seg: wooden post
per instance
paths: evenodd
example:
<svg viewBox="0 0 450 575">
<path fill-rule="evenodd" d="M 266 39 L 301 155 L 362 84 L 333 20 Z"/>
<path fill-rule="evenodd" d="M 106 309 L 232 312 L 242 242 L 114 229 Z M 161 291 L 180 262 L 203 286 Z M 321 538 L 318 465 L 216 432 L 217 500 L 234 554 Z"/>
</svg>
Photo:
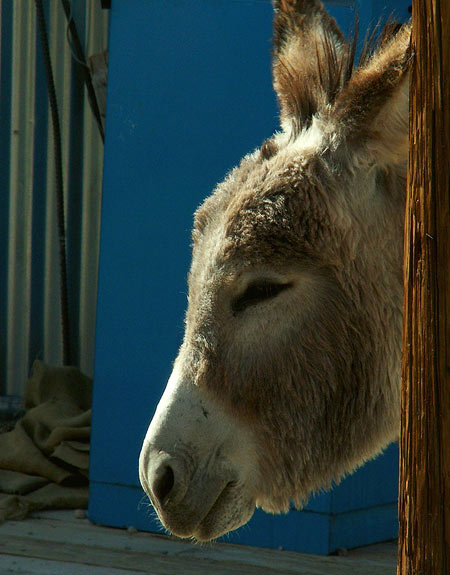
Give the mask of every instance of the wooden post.
<svg viewBox="0 0 450 575">
<path fill-rule="evenodd" d="M 405 285 L 402 380 L 402 403 L 399 513 L 400 527 L 397 575 L 450 575 L 450 166 L 450 0 L 413 0 L 412 50 L 415 55 L 411 73 L 410 104 L 410 152 L 406 208 L 404 281 Z"/>
</svg>

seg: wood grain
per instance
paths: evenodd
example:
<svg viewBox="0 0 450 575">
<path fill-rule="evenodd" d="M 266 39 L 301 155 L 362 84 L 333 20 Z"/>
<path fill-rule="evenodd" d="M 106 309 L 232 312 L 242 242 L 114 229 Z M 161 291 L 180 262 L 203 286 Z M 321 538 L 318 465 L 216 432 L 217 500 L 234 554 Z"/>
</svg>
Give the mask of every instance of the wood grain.
<svg viewBox="0 0 450 575">
<path fill-rule="evenodd" d="M 397 575 L 442 575 L 450 573 L 450 277 L 450 116 L 450 2 L 446 0 L 413 0 L 412 48 L 415 55 L 411 73 L 410 104 L 410 150 L 405 230 L 405 255 L 404 278 L 405 285 L 402 384 L 402 410 L 399 513 L 400 523 Z"/>
<path fill-rule="evenodd" d="M 178 573 L 185 575 L 304 575 L 386 575 L 395 574 L 395 543 L 380 544 L 349 552 L 346 556 L 325 557 L 222 543 L 199 545 L 169 537 L 138 532 L 130 533 L 125 530 L 94 526 L 86 519 L 74 519 L 73 512 L 44 512 L 23 521 L 8 521 L 0 526 L 0 573 L 15 575 L 50 575 L 57 573 L 80 575 L 103 575 L 109 571 L 111 575 L 134 574 L 171 575 Z"/>
</svg>

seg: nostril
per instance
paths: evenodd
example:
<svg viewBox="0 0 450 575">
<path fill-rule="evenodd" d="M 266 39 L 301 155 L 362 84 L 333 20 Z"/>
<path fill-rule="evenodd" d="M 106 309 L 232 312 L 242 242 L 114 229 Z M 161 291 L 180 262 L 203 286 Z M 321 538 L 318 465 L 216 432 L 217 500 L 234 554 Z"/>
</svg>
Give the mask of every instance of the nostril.
<svg viewBox="0 0 450 575">
<path fill-rule="evenodd" d="M 172 490 L 174 486 L 175 479 L 173 469 L 169 466 L 165 466 L 160 469 L 156 475 L 155 479 L 152 486 L 152 491 L 154 495 L 160 503 L 160 504 L 164 504 L 166 499 Z"/>
</svg>

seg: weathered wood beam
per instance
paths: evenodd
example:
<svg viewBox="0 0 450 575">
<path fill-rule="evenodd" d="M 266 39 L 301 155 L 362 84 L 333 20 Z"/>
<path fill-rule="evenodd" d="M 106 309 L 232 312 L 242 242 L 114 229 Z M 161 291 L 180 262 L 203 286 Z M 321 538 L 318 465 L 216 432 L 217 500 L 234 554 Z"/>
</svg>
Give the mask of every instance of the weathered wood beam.
<svg viewBox="0 0 450 575">
<path fill-rule="evenodd" d="M 413 20 L 412 47 L 415 58 L 412 66 L 410 94 L 410 149 L 405 230 L 405 256 L 404 275 L 405 289 L 404 314 L 399 516 L 400 521 L 398 565 L 397 575 L 450 575 L 450 114 L 450 0 L 413 0 L 412 16 Z"/>
</svg>

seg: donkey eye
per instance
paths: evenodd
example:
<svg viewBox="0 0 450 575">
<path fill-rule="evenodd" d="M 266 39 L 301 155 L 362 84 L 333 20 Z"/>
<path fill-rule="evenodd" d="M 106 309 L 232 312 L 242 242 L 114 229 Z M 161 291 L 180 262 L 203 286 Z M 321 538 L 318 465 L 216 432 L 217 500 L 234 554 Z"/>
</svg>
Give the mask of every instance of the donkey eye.
<svg viewBox="0 0 450 575">
<path fill-rule="evenodd" d="M 248 307 L 273 298 L 293 285 L 290 283 L 273 283 L 265 281 L 266 282 L 256 282 L 249 285 L 243 294 L 242 294 L 235 299 L 232 304 L 232 308 L 233 312 L 239 312 L 244 310 Z"/>
</svg>

